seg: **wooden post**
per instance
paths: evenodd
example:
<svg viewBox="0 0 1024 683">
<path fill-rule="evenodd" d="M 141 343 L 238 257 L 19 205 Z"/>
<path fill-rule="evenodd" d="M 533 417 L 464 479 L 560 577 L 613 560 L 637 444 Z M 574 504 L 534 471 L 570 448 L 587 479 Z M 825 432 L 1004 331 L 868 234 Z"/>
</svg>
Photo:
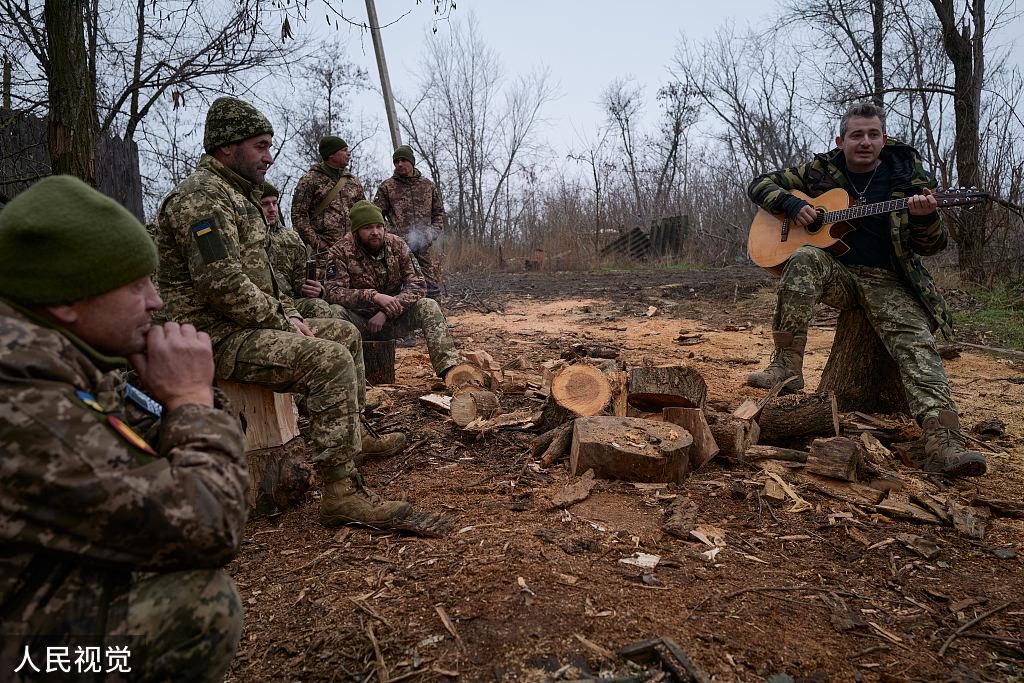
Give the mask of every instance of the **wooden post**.
<svg viewBox="0 0 1024 683">
<path fill-rule="evenodd" d="M 369 385 L 393 384 L 395 380 L 395 357 L 396 341 L 392 339 L 381 341 L 363 341 L 363 356 L 366 380 Z"/>
<path fill-rule="evenodd" d="M 365 0 L 373 45 L 381 81 L 382 91 L 394 150 L 401 145 L 401 141 L 390 82 L 374 0 Z"/>
</svg>

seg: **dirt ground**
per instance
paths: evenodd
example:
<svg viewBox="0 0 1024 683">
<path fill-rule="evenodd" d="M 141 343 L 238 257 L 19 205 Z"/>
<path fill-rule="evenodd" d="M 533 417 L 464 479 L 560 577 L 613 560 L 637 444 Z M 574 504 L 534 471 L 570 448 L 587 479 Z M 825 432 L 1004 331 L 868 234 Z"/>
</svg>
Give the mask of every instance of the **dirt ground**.
<svg viewBox="0 0 1024 683">
<path fill-rule="evenodd" d="M 330 530 L 317 526 L 315 497 L 296 510 L 250 522 L 240 556 L 230 565 L 248 610 L 241 646 L 228 681 L 573 681 L 602 675 L 616 681 L 677 680 L 625 663 L 613 653 L 625 645 L 656 636 L 671 638 L 715 681 L 1024 681 L 1024 571 L 1024 520 L 993 515 L 981 540 L 948 527 L 905 522 L 808 486 L 779 466 L 768 467 L 810 504 L 806 509 L 762 494 L 770 475 L 757 466 L 711 462 L 682 485 L 652 486 L 601 480 L 588 499 L 562 511 L 550 499 L 572 481 L 564 461 L 545 471 L 530 463 L 529 434 L 504 430 L 476 440 L 416 401 L 435 385 L 422 340 L 416 349 L 400 349 L 396 384 L 388 387 L 381 426 L 405 429 L 412 447 L 393 459 L 365 467 L 366 482 L 377 492 L 456 517 L 455 531 L 442 539 L 423 539 L 352 528 Z M 627 365 L 680 363 L 697 368 L 707 380 L 709 401 L 728 408 L 765 393 L 744 386 L 744 377 L 770 356 L 771 279 L 751 267 L 715 271 L 494 274 L 454 277 L 444 304 L 462 350 L 486 349 L 500 364 L 524 355 L 536 369 L 516 372 L 539 381 L 541 362 L 559 357 L 573 342 L 598 342 L 618 347 Z M 1005 435 L 985 445 L 991 473 L 975 481 L 928 478 L 894 460 L 890 465 L 911 489 L 952 494 L 966 504 L 976 495 L 1024 501 L 1024 363 L 966 351 L 945 363 L 965 427 L 994 416 L 1006 422 Z M 688 500 L 694 521 L 722 535 L 717 554 L 697 538 L 684 541 L 661 530 L 665 511 Z M 816 385 L 831 342 L 833 315 L 823 308 L 808 343 L 808 391 Z M 540 407 L 538 400 L 512 393 L 501 396 L 506 411 Z M 620 562 L 638 551 L 661 557 L 653 571 Z M 675 343 L 680 331 L 702 334 L 702 343 L 684 346 Z"/>
</svg>

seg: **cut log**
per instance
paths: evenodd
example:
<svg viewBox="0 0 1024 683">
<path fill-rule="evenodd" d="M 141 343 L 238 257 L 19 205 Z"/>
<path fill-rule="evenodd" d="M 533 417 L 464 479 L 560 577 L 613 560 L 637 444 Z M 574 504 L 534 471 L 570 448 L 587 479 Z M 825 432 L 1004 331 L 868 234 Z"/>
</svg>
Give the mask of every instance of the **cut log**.
<svg viewBox="0 0 1024 683">
<path fill-rule="evenodd" d="M 441 394 L 431 393 L 419 397 L 419 401 L 422 406 L 447 414 L 451 411 L 452 398 Z"/>
<path fill-rule="evenodd" d="M 481 390 L 473 390 L 461 393 L 451 399 L 450 408 L 450 415 L 452 419 L 459 427 L 463 427 L 476 420 L 481 419 L 485 420 L 495 416 L 501 407 L 495 394 L 489 391 Z"/>
<path fill-rule="evenodd" d="M 565 366 L 553 375 L 549 396 L 544 406 L 538 428 L 542 433 L 577 418 L 602 414 L 606 411 L 613 396 L 612 387 L 608 377 L 598 369 L 585 364 Z"/>
<path fill-rule="evenodd" d="M 487 389 L 491 386 L 492 378 L 480 369 L 472 365 L 466 364 L 461 364 L 449 369 L 444 378 L 446 385 L 454 396 L 467 391 Z"/>
<path fill-rule="evenodd" d="M 669 482 L 682 483 L 690 474 L 689 453 L 693 440 L 689 432 L 676 425 L 634 418 L 610 416 L 581 417 L 575 420 L 570 455 L 571 474 L 575 475 L 592 467 L 597 477 L 646 482 Z"/>
<path fill-rule="evenodd" d="M 371 385 L 395 384 L 395 359 L 396 341 L 392 339 L 380 341 L 364 340 L 362 344 L 363 350 L 363 358 L 366 382 Z"/>
<path fill-rule="evenodd" d="M 702 410 L 697 408 L 669 407 L 664 409 L 663 414 L 664 421 L 681 426 L 690 433 L 694 441 L 690 454 L 690 462 L 691 470 L 696 471 L 718 454 L 719 447 L 715 440 Z"/>
<path fill-rule="evenodd" d="M 226 395 L 234 411 L 241 421 L 246 443 L 246 452 L 280 446 L 299 435 L 297 410 L 291 395 L 276 393 L 257 384 L 217 380 L 216 384 Z"/>
<path fill-rule="evenodd" d="M 825 439 L 815 439 L 812 443 L 806 461 L 806 470 L 815 474 L 856 483 L 864 472 L 865 448 L 860 442 L 844 437 L 834 437 Z"/>
<path fill-rule="evenodd" d="M 249 484 L 246 495 L 251 517 L 263 516 L 283 511 L 295 507 L 304 501 L 307 493 L 314 488 L 313 467 L 300 458 L 302 449 L 270 448 L 245 453 L 249 470 Z"/>
<path fill-rule="evenodd" d="M 839 435 L 839 415 L 834 394 L 830 393 L 794 394 L 772 398 L 766 402 L 758 420 L 760 431 L 760 444 L 784 444 L 794 439 L 815 435 Z"/>
<path fill-rule="evenodd" d="M 778 460 L 782 461 L 804 463 L 807 461 L 808 453 L 804 451 L 767 445 L 752 445 L 746 448 L 745 459 L 752 461 L 761 460 Z"/>
<path fill-rule="evenodd" d="M 573 422 L 571 421 L 560 426 L 551 431 L 553 435 L 551 440 L 540 455 L 539 463 L 542 468 L 550 467 L 555 461 L 568 454 L 572 444 L 573 426 Z"/>
<path fill-rule="evenodd" d="M 843 411 L 859 410 L 868 413 L 909 413 L 909 408 L 896 363 L 881 342 L 868 321 L 862 309 L 858 308 L 841 312 L 839 316 L 834 341 L 818 387 L 818 393 L 834 392 L 839 409 Z"/>
<path fill-rule="evenodd" d="M 656 412 L 668 407 L 704 408 L 707 396 L 707 385 L 701 374 L 691 367 L 672 366 L 668 367 L 642 367 L 632 369 L 629 374 L 628 387 L 628 403 L 641 410 Z"/>
<path fill-rule="evenodd" d="M 719 453 L 722 457 L 742 459 L 749 446 L 758 443 L 760 430 L 757 422 L 741 419 L 726 413 L 716 413 L 712 411 L 705 411 L 706 418 L 713 437 L 720 450 Z"/>
</svg>

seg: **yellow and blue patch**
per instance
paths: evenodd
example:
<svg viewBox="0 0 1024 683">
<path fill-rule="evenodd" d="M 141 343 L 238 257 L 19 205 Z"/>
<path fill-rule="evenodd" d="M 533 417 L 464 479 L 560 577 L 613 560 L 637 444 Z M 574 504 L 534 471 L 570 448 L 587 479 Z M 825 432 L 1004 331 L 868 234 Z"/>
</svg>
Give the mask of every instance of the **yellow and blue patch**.
<svg viewBox="0 0 1024 683">
<path fill-rule="evenodd" d="M 205 218 L 196 222 L 190 229 L 204 264 L 209 264 L 227 258 L 227 250 L 215 220 L 211 218 Z"/>
<path fill-rule="evenodd" d="M 88 407 L 98 412 L 102 413 L 106 412 L 93 395 L 83 390 L 75 390 L 75 394 L 78 399 Z"/>
</svg>

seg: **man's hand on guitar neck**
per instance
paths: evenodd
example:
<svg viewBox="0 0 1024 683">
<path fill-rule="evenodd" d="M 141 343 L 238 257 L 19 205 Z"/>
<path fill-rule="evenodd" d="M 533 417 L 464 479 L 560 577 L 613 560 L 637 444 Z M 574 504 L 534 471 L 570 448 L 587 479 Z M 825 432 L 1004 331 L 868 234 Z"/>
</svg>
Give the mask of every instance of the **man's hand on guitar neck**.
<svg viewBox="0 0 1024 683">
<path fill-rule="evenodd" d="M 933 195 L 931 190 L 927 188 L 923 188 L 923 194 L 915 195 L 908 198 L 908 210 L 910 215 L 919 216 L 929 215 L 937 210 L 938 206 L 937 200 Z"/>
</svg>

